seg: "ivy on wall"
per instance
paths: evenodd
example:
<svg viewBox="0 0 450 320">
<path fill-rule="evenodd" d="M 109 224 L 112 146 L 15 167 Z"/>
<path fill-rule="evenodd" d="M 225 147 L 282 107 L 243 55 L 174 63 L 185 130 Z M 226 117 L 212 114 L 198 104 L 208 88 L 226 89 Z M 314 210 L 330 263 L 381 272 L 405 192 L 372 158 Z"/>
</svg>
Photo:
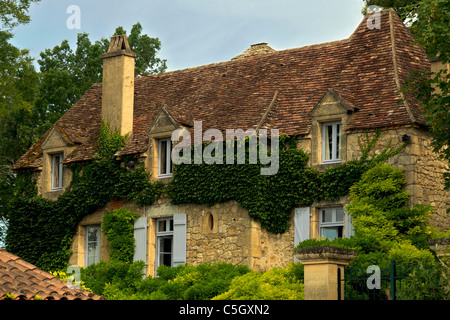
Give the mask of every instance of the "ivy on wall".
<svg viewBox="0 0 450 320">
<path fill-rule="evenodd" d="M 69 249 L 78 224 L 86 216 L 105 206 L 110 199 L 124 199 L 143 205 L 149 205 L 163 193 L 163 184 L 151 182 L 143 164 L 138 164 L 133 170 L 129 170 L 118 160 L 111 156 L 123 145 L 118 137 L 118 133 L 110 134 L 107 125 L 102 125 L 103 143 L 100 139 L 99 150 L 106 150 L 101 157 L 96 155 L 95 160 L 85 165 L 73 164 L 69 167 L 73 173 L 71 184 L 56 201 L 46 199 L 38 195 L 35 181 L 31 177 L 31 173 L 26 172 L 19 175 L 16 185 L 15 196 L 8 206 L 8 212 L 9 226 L 5 240 L 7 249 L 29 262 L 36 265 L 45 270 L 59 270 L 65 268 L 71 253 Z"/>
<path fill-rule="evenodd" d="M 297 137 L 280 136 L 279 170 L 276 175 L 261 175 L 261 164 L 183 164 L 174 166 L 174 174 L 170 183 L 166 185 L 159 182 L 151 182 L 143 164 L 139 163 L 132 170 L 123 165 L 133 158 L 117 160 L 114 154 L 125 144 L 125 139 L 117 133 L 110 133 L 107 125 L 102 124 L 99 142 L 99 152 L 89 164 L 73 164 L 69 166 L 73 173 L 71 184 L 56 201 L 45 199 L 38 195 L 36 185 L 29 172 L 19 175 L 16 187 L 16 196 L 9 206 L 8 210 L 9 226 L 6 238 L 7 249 L 24 259 L 46 270 L 57 270 L 65 267 L 71 254 L 70 245 L 77 226 L 84 217 L 105 206 L 110 199 L 124 199 L 142 205 L 149 205 L 165 192 L 174 204 L 189 203 L 206 204 L 211 205 L 233 199 L 248 210 L 250 217 L 260 222 L 262 227 L 275 234 L 285 232 L 288 228 L 292 208 L 298 206 L 308 206 L 318 200 L 336 200 L 349 193 L 349 188 L 360 179 L 363 172 L 401 151 L 404 145 L 394 149 L 388 146 L 377 156 L 369 155 L 380 136 L 378 130 L 372 140 L 367 136 L 364 143 L 360 144 L 362 155 L 360 159 L 349 161 L 344 164 L 335 166 L 322 172 L 307 166 L 308 154 L 295 148 Z"/>
<path fill-rule="evenodd" d="M 109 251 L 110 261 L 132 262 L 135 249 L 134 230 L 134 226 L 133 222 L 140 216 L 129 210 L 122 208 L 120 208 L 107 212 L 103 218 L 102 231 L 106 236 L 109 244 Z"/>
<path fill-rule="evenodd" d="M 260 175 L 261 164 L 182 164 L 175 166 L 175 173 L 169 186 L 168 194 L 174 204 L 191 203 L 212 205 L 234 199 L 243 207 L 248 210 L 250 217 L 260 222 L 262 227 L 275 234 L 286 232 L 289 227 L 289 222 L 292 208 L 302 206 L 310 206 L 314 201 L 327 200 L 337 200 L 342 196 L 347 195 L 351 186 L 360 179 L 363 173 L 377 164 L 385 161 L 402 150 L 405 144 L 393 149 L 389 144 L 378 155 L 370 154 L 381 135 L 381 131 L 377 131 L 372 139 L 367 134 L 364 141 L 358 141 L 362 154 L 360 159 L 349 161 L 341 165 L 337 165 L 323 171 L 318 170 L 307 166 L 308 154 L 296 148 L 296 137 L 280 136 L 279 165 L 279 172 L 275 175 Z M 224 163 L 226 158 L 224 151 Z"/>
</svg>

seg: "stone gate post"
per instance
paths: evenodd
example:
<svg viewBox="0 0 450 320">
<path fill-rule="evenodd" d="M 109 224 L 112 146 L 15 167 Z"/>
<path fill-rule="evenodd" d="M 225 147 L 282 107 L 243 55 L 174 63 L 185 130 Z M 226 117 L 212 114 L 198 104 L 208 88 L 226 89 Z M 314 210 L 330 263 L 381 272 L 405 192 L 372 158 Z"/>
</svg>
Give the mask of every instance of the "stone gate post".
<svg viewBox="0 0 450 320">
<path fill-rule="evenodd" d="M 352 250 L 328 246 L 322 246 L 318 247 L 296 249 L 295 254 L 296 258 L 299 259 L 304 266 L 304 300 L 338 300 L 338 282 L 337 277 L 338 269 L 341 269 L 341 276 L 343 277 L 344 266 L 348 265 L 350 261 L 356 257 L 356 251 Z M 341 298 L 343 299 L 343 286 L 341 286 Z"/>
</svg>

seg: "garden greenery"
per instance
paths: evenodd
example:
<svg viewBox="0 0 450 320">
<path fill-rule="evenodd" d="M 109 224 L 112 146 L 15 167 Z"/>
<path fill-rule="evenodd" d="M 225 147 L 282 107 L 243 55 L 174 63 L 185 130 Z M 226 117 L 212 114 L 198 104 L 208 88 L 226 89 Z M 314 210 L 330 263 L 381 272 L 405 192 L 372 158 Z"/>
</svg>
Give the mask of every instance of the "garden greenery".
<svg viewBox="0 0 450 320">
<path fill-rule="evenodd" d="M 138 164 L 133 170 L 129 170 L 118 160 L 112 156 L 122 144 L 119 133 L 109 133 L 107 125 L 102 125 L 102 131 L 99 150 L 102 150 L 103 157 L 97 156 L 93 161 L 83 165 L 79 164 L 70 165 L 73 174 L 71 183 L 64 193 L 60 195 L 56 201 L 43 198 L 37 193 L 36 182 L 32 179 L 31 174 L 26 172 L 18 175 L 15 192 L 15 196 L 8 206 L 9 227 L 5 241 L 7 250 L 18 255 L 25 260 L 47 271 L 65 269 L 71 252 L 70 246 L 78 224 L 86 216 L 105 206 L 110 199 L 123 199 L 141 204 L 150 204 L 163 193 L 163 183 L 151 182 L 143 164 Z"/>
<path fill-rule="evenodd" d="M 71 184 L 56 201 L 46 199 L 37 194 L 36 184 L 30 173 L 24 172 L 18 176 L 14 199 L 9 203 L 8 210 L 9 226 L 6 238 L 7 249 L 45 270 L 61 270 L 66 266 L 71 252 L 69 248 L 78 224 L 86 216 L 105 206 L 110 199 L 124 199 L 142 205 L 149 205 L 164 193 L 168 195 L 173 204 L 194 203 L 211 205 L 234 199 L 248 211 L 251 218 L 260 222 L 262 227 L 275 234 L 285 232 L 288 228 L 292 208 L 298 206 L 308 206 L 318 200 L 335 200 L 349 193 L 350 187 L 361 178 L 362 174 L 370 168 L 399 152 L 404 148 L 404 143 L 397 148 L 385 147 L 379 155 L 370 154 L 381 134 L 377 131 L 372 139 L 367 135 L 364 143 L 360 143 L 362 155 L 359 160 L 352 160 L 322 171 L 307 166 L 308 154 L 295 148 L 297 137 L 280 136 L 279 170 L 276 175 L 260 175 L 261 164 L 209 164 L 175 165 L 173 178 L 168 185 L 150 181 L 143 164 L 132 157 L 117 158 L 115 154 L 125 144 L 125 139 L 117 132 L 111 133 L 107 125 L 102 123 L 99 141 L 99 151 L 92 161 L 84 164 L 76 163 L 68 165 L 73 174 Z M 132 170 L 125 165 L 132 159 L 138 164 Z"/>
<path fill-rule="evenodd" d="M 303 266 L 299 263 L 292 263 L 282 269 L 278 267 L 262 273 L 250 270 L 246 265 L 233 265 L 225 262 L 217 263 L 204 263 L 197 266 L 189 265 L 181 265 L 174 267 L 160 266 L 157 270 L 158 277 L 151 277 L 143 278 L 144 263 L 140 261 L 131 263 L 116 261 L 108 263 L 102 261 L 81 270 L 81 281 L 95 293 L 103 296 L 109 300 L 210 300 L 235 299 L 258 300 L 262 299 L 275 300 L 303 300 Z"/>
<path fill-rule="evenodd" d="M 279 143 L 279 172 L 274 175 L 260 175 L 261 164 L 248 164 L 248 155 L 244 164 L 226 164 L 226 151 L 223 155 L 224 159 L 223 164 L 183 164 L 175 165 L 174 175 L 168 189 L 168 194 L 173 204 L 191 203 L 212 205 L 230 200 L 235 200 L 248 211 L 251 218 L 260 222 L 262 227 L 275 234 L 286 232 L 289 227 L 289 222 L 292 207 L 309 206 L 315 201 L 326 200 L 337 200 L 342 196 L 347 195 L 351 186 L 360 179 L 363 173 L 377 164 L 385 161 L 402 150 L 405 144 L 393 149 L 389 144 L 377 155 L 371 153 L 381 135 L 380 131 L 376 131 L 375 135 L 371 139 L 367 134 L 364 142 L 358 141 L 362 154 L 360 159 L 349 161 L 341 165 L 337 165 L 322 171 L 307 166 L 308 156 L 303 150 L 296 148 L 297 137 L 292 137 L 281 135 Z M 248 140 L 238 140 L 234 147 L 239 143 L 246 143 L 246 150 L 248 154 L 249 144 Z M 235 158 L 238 153 L 234 152 Z"/>
<path fill-rule="evenodd" d="M 409 265 L 422 263 L 429 264 L 434 261 L 434 257 L 429 249 L 427 241 L 430 237 L 432 232 L 431 228 L 426 225 L 427 218 L 432 210 L 432 206 L 416 205 L 411 208 L 408 207 L 409 194 L 404 189 L 405 181 L 402 170 L 398 169 L 386 164 L 378 164 L 363 174 L 361 179 L 350 188 L 350 203 L 346 208 L 347 212 L 351 215 L 354 234 L 351 238 L 338 238 L 334 240 L 324 239 L 311 239 L 301 242 L 296 248 L 312 247 L 325 245 L 353 249 L 358 252 L 357 258 L 350 262 L 350 267 L 366 268 L 370 265 L 377 265 L 383 268 L 388 267 L 391 259 L 395 259 L 399 265 Z"/>
<path fill-rule="evenodd" d="M 109 246 L 109 256 L 111 262 L 116 260 L 126 262 L 132 262 L 135 249 L 134 229 L 133 222 L 140 216 L 129 210 L 122 208 L 107 212 L 103 218 L 102 231 L 106 236 Z"/>
</svg>

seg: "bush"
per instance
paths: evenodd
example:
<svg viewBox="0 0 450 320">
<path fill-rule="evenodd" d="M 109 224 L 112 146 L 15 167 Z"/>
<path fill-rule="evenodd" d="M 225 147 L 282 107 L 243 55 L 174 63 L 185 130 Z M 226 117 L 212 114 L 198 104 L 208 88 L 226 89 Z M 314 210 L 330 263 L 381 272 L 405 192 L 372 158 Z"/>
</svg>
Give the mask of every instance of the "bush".
<svg viewBox="0 0 450 320">
<path fill-rule="evenodd" d="M 143 279 L 144 273 L 145 263 L 141 261 L 134 262 L 112 261 L 108 263 L 104 261 L 100 261 L 99 263 L 81 269 L 81 280 L 84 281 L 86 287 L 91 289 L 96 295 L 104 295 L 104 291 L 107 284 L 114 285 L 119 290 L 124 290 L 127 288 L 134 290 Z"/>
<path fill-rule="evenodd" d="M 97 292 L 102 292 L 105 298 L 112 300 L 125 300 L 137 299 L 142 300 L 146 299 L 151 300 L 208 300 L 228 290 L 233 278 L 251 272 L 247 266 L 236 266 L 226 263 L 205 263 L 198 266 L 186 265 L 182 265 L 175 267 L 160 266 L 157 271 L 159 277 L 142 279 L 142 275 L 129 270 L 132 269 L 137 270 L 131 263 L 126 271 L 125 265 L 113 263 L 119 267 L 119 272 L 123 275 L 119 277 L 112 277 L 108 276 L 109 272 L 117 270 L 117 267 L 111 267 L 106 270 L 107 263 L 95 266 L 101 276 L 97 276 L 98 281 L 93 281 L 96 287 Z M 123 280 L 128 275 L 129 281 Z"/>
<path fill-rule="evenodd" d="M 420 262 L 430 263 L 434 260 L 434 256 L 428 248 L 428 241 L 434 230 L 426 225 L 427 217 L 432 209 L 430 206 L 416 205 L 412 208 L 407 207 L 409 195 L 403 188 L 405 183 L 402 171 L 385 164 L 378 164 L 363 174 L 361 180 L 353 185 L 350 189 L 350 198 L 351 202 L 346 208 L 353 220 L 354 234 L 351 238 L 337 238 L 333 240 L 325 239 L 312 239 L 301 242 L 296 248 L 302 248 L 327 245 L 357 250 L 357 257 L 350 262 L 349 268 L 366 268 L 370 265 L 376 265 L 383 269 L 390 266 L 390 259 L 395 259 L 398 265 L 416 265 Z"/>
<path fill-rule="evenodd" d="M 405 300 L 450 300 L 450 275 L 448 270 L 449 269 L 440 264 L 436 263 L 437 264 L 422 264 L 418 267 L 414 269 L 407 279 L 403 280 L 398 295 L 400 299 Z"/>
<path fill-rule="evenodd" d="M 255 272 L 251 272 L 233 279 L 229 291 L 217 296 L 212 300 L 299 300 L 303 300 L 304 296 L 303 275 L 303 266 L 299 263 L 292 263 L 285 268 L 276 267 L 264 273 Z"/>
</svg>

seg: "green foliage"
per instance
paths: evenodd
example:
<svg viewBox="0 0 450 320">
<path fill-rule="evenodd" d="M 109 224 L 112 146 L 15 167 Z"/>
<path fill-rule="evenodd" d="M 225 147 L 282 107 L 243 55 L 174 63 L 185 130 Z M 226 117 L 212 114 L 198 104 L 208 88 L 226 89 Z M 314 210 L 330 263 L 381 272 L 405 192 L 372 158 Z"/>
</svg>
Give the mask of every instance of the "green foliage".
<svg viewBox="0 0 450 320">
<path fill-rule="evenodd" d="M 143 300 L 177 300 L 181 299 L 186 300 L 208 300 L 228 290 L 233 278 L 251 272 L 247 266 L 235 266 L 225 263 L 205 263 L 198 266 L 186 265 L 182 265 L 175 267 L 162 266 L 158 268 L 158 278 L 153 278 L 149 277 L 145 279 L 134 277 L 134 281 L 129 281 L 125 284 L 119 276 L 114 278 L 104 276 L 100 277 L 96 276 L 97 281 L 96 283 L 85 280 L 88 287 L 91 283 L 91 289 L 95 287 L 94 293 L 102 293 L 108 300 L 132 300 L 136 299 Z M 106 268 L 108 264 L 102 263 L 101 268 Z M 100 267 L 98 263 L 92 270 Z M 108 273 L 104 271 L 100 274 Z"/>
<path fill-rule="evenodd" d="M 42 75 L 39 98 L 36 102 L 37 117 L 42 121 L 42 133 L 57 120 L 95 83 L 101 83 L 103 64 L 101 55 L 107 51 L 109 46 L 109 39 L 103 38 L 92 43 L 87 33 L 78 33 L 76 47 L 74 51 L 65 39 L 60 45 L 42 52 L 38 61 Z M 135 75 L 163 72 L 166 68 L 166 60 L 156 57 L 161 47 L 161 43 L 158 38 L 154 38 L 142 33 L 142 27 L 138 21 L 132 28 L 128 38 L 131 49 L 137 53 L 135 64 Z M 121 27 L 117 27 L 114 34 L 124 34 L 127 32 Z"/>
<path fill-rule="evenodd" d="M 132 262 L 135 249 L 134 230 L 133 223 L 139 216 L 134 212 L 121 208 L 107 212 L 103 218 L 102 231 L 106 236 L 109 244 L 110 260 L 115 261 Z"/>
<path fill-rule="evenodd" d="M 411 209 L 407 207 L 409 195 L 404 189 L 405 183 L 402 170 L 396 169 L 389 165 L 380 164 L 363 174 L 362 178 L 350 188 L 350 195 L 351 203 L 347 206 L 347 210 L 352 217 L 355 234 L 359 234 L 371 238 L 377 243 L 381 244 L 383 240 L 394 241 L 413 241 L 419 248 L 428 247 L 426 239 L 430 233 L 426 225 L 427 217 L 432 210 L 431 206 L 416 205 Z"/>
<path fill-rule="evenodd" d="M 80 288 L 80 289 L 92 292 L 92 290 L 85 286 L 85 282 L 81 280 L 79 281 L 75 281 L 74 277 L 70 275 L 69 275 L 64 271 L 54 271 L 49 273 L 53 274 L 52 275 L 65 282 L 67 282 L 71 276 L 72 285 L 73 285 Z"/>
<path fill-rule="evenodd" d="M 362 11 L 363 14 L 365 15 L 369 14 L 367 10 L 369 6 L 377 6 L 383 8 L 393 8 L 405 23 L 410 14 L 411 10 L 407 7 L 413 4 L 419 3 L 419 0 L 363 0 L 364 4 L 364 7 Z"/>
<path fill-rule="evenodd" d="M 261 175 L 260 170 L 263 164 L 248 164 L 249 154 L 248 140 L 246 147 L 246 164 L 226 164 L 226 153 L 224 149 L 223 164 L 182 164 L 174 166 L 174 175 L 168 189 L 168 194 L 174 204 L 189 203 L 206 204 L 211 205 L 233 199 L 248 210 L 250 217 L 260 222 L 262 227 L 276 234 L 285 232 L 288 228 L 292 208 L 298 206 L 310 206 L 314 201 L 325 200 L 336 200 L 349 193 L 350 187 L 359 180 L 364 172 L 378 163 L 382 162 L 396 154 L 404 148 L 404 144 L 396 148 L 387 147 L 378 155 L 370 154 L 381 134 L 378 130 L 373 138 L 366 137 L 365 141 L 360 146 L 362 153 L 361 159 L 349 161 L 341 165 L 337 165 L 322 172 L 307 166 L 308 156 L 303 150 L 295 149 L 296 137 L 280 136 L 279 161 L 279 169 L 276 175 Z M 194 152 L 191 152 L 193 158 Z"/>
<path fill-rule="evenodd" d="M 436 263 L 434 264 L 422 264 L 418 267 L 414 269 L 407 279 L 403 280 L 398 295 L 401 300 L 450 300 L 450 275 L 447 267 Z"/>
<path fill-rule="evenodd" d="M 142 165 L 138 165 L 133 171 L 123 167 L 118 159 L 98 159 L 84 166 L 76 165 L 71 166 L 73 174 L 71 183 L 62 195 L 55 201 L 43 198 L 37 194 L 34 181 L 27 174 L 20 179 L 14 194 L 16 195 L 9 204 L 7 213 L 9 221 L 9 226 L 5 240 L 7 249 L 13 253 L 45 270 L 61 270 L 65 268 L 70 255 L 70 244 L 77 226 L 82 218 L 105 206 L 110 199 L 124 199 L 141 204 L 151 204 L 162 192 L 161 183 L 152 183 L 148 178 L 148 174 Z M 102 142 L 109 146 L 108 138 Z M 106 126 L 101 129 L 108 132 Z M 114 153 L 118 150 L 110 149 Z"/>
<path fill-rule="evenodd" d="M 34 2 L 36 3 L 41 0 L 3 0 L 0 9 L 0 31 L 4 29 L 10 29 L 20 24 L 27 24 L 30 20 L 28 13 L 29 6 Z"/>
<path fill-rule="evenodd" d="M 118 130 L 115 130 L 115 132 L 111 133 L 109 124 L 104 122 L 102 118 L 100 133 L 99 132 L 98 144 L 99 148 L 97 153 L 93 159 L 113 159 L 116 152 L 125 146 L 127 137 L 125 136 L 121 136 Z"/>
<path fill-rule="evenodd" d="M 296 248 L 304 248 L 325 245 L 352 249 L 358 252 L 357 258 L 350 262 L 350 267 L 366 268 L 370 265 L 377 265 L 383 268 L 388 267 L 390 259 L 395 259 L 399 265 L 409 265 L 421 263 L 429 263 L 434 260 L 434 256 L 428 248 L 427 240 L 431 237 L 431 230 L 426 224 L 428 216 L 432 209 L 430 206 L 416 205 L 412 208 L 407 208 L 409 195 L 404 189 L 405 181 L 402 171 L 385 164 L 378 164 L 363 174 L 361 179 L 350 188 L 350 196 L 351 202 L 346 208 L 353 221 L 354 235 L 349 238 L 337 238 L 333 240 L 325 239 L 312 239 L 301 242 Z"/>
<path fill-rule="evenodd" d="M 268 271 L 263 273 L 255 272 L 251 272 L 233 279 L 229 290 L 220 295 L 216 296 L 213 300 L 303 300 L 304 296 L 303 279 L 298 276 L 303 273 L 303 266 L 299 263 L 292 263 L 284 268 L 277 267 L 273 268 Z"/>
<path fill-rule="evenodd" d="M 115 260 L 108 263 L 104 261 L 101 261 L 96 264 L 81 269 L 81 279 L 84 283 L 86 287 L 90 289 L 94 293 L 100 295 L 105 295 L 105 289 L 108 284 L 115 285 L 118 290 L 131 290 L 137 286 L 142 281 L 144 274 L 145 263 L 143 261 L 129 262 Z"/>
</svg>

